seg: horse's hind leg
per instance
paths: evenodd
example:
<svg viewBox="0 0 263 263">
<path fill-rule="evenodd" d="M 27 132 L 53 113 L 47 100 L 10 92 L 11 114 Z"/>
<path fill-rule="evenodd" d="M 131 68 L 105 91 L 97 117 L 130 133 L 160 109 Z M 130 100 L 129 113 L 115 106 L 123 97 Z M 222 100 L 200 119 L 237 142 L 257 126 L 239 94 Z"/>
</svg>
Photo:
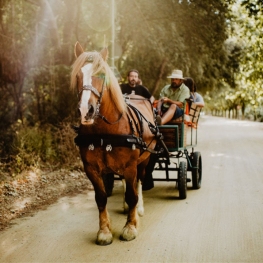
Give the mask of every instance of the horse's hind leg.
<svg viewBox="0 0 263 263">
<path fill-rule="evenodd" d="M 126 224 L 122 231 L 122 234 L 120 238 L 123 240 L 128 241 L 135 239 L 137 235 L 137 231 L 138 217 L 136 206 L 138 201 L 138 196 L 136 190 L 136 182 L 136 178 L 132 178 L 128 180 L 126 180 L 126 187 L 125 200 L 129 207 L 128 216 Z"/>
<path fill-rule="evenodd" d="M 145 175 L 145 167 L 148 162 L 148 160 L 145 160 L 144 162 L 140 164 L 137 168 L 137 174 L 139 179 L 137 185 L 138 200 L 137 209 L 139 217 L 144 215 L 144 205 L 143 201 L 142 186 L 142 181 Z"/>
<path fill-rule="evenodd" d="M 137 208 L 138 214 L 139 216 L 143 216 L 144 214 L 144 208 L 143 199 L 142 188 L 142 184 L 140 180 L 139 180 L 137 184 L 138 200 Z"/>
<path fill-rule="evenodd" d="M 128 206 L 125 200 L 126 185 L 125 179 L 122 179 L 123 189 L 123 209 L 124 213 L 128 212 Z"/>
</svg>

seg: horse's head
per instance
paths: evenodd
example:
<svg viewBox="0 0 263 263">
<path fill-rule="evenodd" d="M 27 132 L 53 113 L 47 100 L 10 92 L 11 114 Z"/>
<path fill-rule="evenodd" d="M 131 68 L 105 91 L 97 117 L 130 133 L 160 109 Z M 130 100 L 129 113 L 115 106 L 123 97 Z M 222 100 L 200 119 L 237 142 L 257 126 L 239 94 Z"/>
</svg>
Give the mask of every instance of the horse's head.
<svg viewBox="0 0 263 263">
<path fill-rule="evenodd" d="M 108 52 L 107 48 L 102 49 L 101 52 L 85 52 L 78 42 L 75 45 L 75 52 L 76 60 L 73 65 L 71 76 L 71 87 L 76 88 L 79 95 L 79 110 L 81 114 L 81 123 L 84 125 L 93 124 L 96 116 L 102 117 L 102 114 L 108 118 L 110 122 L 121 116 L 126 109 L 126 105 L 117 79 L 107 63 Z"/>
<path fill-rule="evenodd" d="M 84 52 L 80 44 L 77 42 L 75 46 L 75 52 L 76 60 L 73 66 L 71 78 L 71 87 L 77 87 L 77 91 L 79 96 L 79 109 L 81 116 L 81 124 L 93 124 L 94 119 L 99 112 L 99 110 L 105 86 L 105 65 L 108 54 L 108 50 L 105 48 L 100 52 Z"/>
</svg>

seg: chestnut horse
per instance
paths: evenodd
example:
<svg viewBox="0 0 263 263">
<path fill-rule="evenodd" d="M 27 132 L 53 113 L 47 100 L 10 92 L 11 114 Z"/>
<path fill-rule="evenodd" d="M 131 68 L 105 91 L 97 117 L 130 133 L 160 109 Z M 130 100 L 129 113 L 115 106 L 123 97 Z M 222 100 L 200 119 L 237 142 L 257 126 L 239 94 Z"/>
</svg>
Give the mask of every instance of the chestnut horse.
<svg viewBox="0 0 263 263">
<path fill-rule="evenodd" d="M 138 217 L 137 212 L 140 216 L 144 212 L 142 196 L 138 198 L 138 191 L 141 195 L 141 183 L 144 179 L 145 169 L 149 159 L 150 154 L 153 150 L 156 144 L 156 138 L 155 133 L 156 125 L 153 110 L 150 101 L 139 96 L 132 95 L 128 98 L 124 98 L 122 94 L 117 80 L 106 61 L 108 56 L 108 51 L 105 47 L 101 52 L 85 52 L 78 41 L 75 46 L 75 52 L 76 60 L 73 65 L 71 76 L 71 88 L 77 88 L 79 96 L 79 108 L 81 116 L 81 124 L 78 130 L 78 135 L 75 140 L 79 148 L 84 167 L 85 172 L 94 186 L 95 198 L 99 212 L 99 228 L 96 243 L 100 245 L 107 245 L 111 243 L 113 238 L 111 231 L 110 218 L 106 207 L 107 201 L 107 196 L 102 177 L 110 173 L 120 175 L 126 182 L 125 201 L 128 205 L 128 212 L 127 221 L 122 231 L 120 238 L 127 241 L 132 240 L 137 237 Z"/>
</svg>

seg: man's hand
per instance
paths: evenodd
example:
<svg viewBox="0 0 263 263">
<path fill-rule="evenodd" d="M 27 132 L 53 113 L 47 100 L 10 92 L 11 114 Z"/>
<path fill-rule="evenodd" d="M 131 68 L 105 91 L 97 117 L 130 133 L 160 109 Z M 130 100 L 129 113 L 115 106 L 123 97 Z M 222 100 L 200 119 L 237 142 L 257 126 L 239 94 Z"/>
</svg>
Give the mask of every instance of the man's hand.
<svg viewBox="0 0 263 263">
<path fill-rule="evenodd" d="M 163 103 L 170 103 L 170 99 L 166 97 L 164 97 L 161 99 Z"/>
</svg>

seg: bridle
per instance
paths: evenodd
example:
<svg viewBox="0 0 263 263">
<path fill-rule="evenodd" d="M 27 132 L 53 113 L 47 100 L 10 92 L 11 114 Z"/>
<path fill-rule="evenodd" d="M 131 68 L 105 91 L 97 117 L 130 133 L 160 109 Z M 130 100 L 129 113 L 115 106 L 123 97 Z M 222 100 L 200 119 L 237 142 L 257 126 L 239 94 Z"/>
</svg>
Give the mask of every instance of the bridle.
<svg viewBox="0 0 263 263">
<path fill-rule="evenodd" d="M 83 88 L 79 91 L 78 96 L 79 102 L 81 98 L 80 95 L 84 90 L 89 90 L 93 93 L 98 97 L 98 99 L 95 111 L 94 118 L 98 116 L 99 117 L 103 120 L 108 124 L 115 124 L 119 122 L 123 115 L 123 111 L 117 121 L 113 122 L 108 121 L 105 116 L 101 115 L 100 113 L 100 109 L 101 103 L 105 88 L 105 76 L 103 76 L 102 90 L 101 93 L 94 87 L 91 85 L 83 85 Z M 101 77 L 96 77 L 99 78 Z M 95 77 L 94 75 L 93 77 Z"/>
</svg>

